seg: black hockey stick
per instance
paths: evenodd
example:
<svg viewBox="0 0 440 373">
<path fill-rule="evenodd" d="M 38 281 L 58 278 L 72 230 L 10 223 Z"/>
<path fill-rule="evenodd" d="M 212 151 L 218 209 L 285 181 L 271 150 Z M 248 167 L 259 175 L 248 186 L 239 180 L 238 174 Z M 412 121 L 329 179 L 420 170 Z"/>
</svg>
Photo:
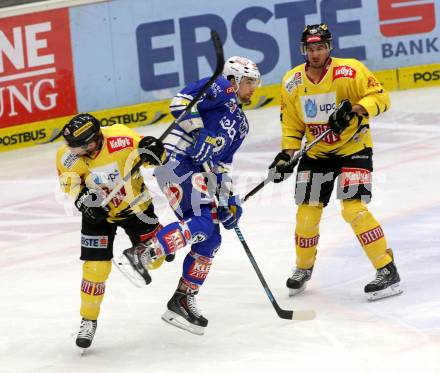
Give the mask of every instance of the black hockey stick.
<svg viewBox="0 0 440 373">
<path fill-rule="evenodd" d="M 211 30 L 211 39 L 214 45 L 216 56 L 216 67 L 214 72 L 210 79 L 205 84 L 196 96 L 192 100 L 185 109 L 169 126 L 158 139 L 161 143 L 165 138 L 182 120 L 185 115 L 189 113 L 210 87 L 222 72 L 224 67 L 224 56 L 222 43 L 216 31 Z M 101 206 L 106 206 L 113 198 L 124 186 L 127 181 L 131 178 L 134 173 L 138 171 L 144 162 L 141 154 L 140 159 L 115 187 L 106 197 L 101 204 Z"/>
<path fill-rule="evenodd" d="M 266 293 L 278 316 L 283 319 L 296 320 L 311 320 L 315 318 L 316 314 L 314 310 L 301 310 L 295 311 L 289 310 L 285 310 L 280 307 L 275 299 L 273 294 L 270 289 L 249 248 L 241 231 L 237 224 L 234 229 L 249 259 Z"/>
<path fill-rule="evenodd" d="M 266 293 L 278 316 L 283 319 L 294 320 L 309 320 L 314 319 L 316 315 L 315 311 L 311 310 L 301 310 L 299 311 L 285 310 L 280 307 L 274 297 L 261 271 L 258 266 L 254 257 L 238 225 L 234 225 L 234 229 L 249 259 Z M 210 173 L 212 172 L 208 162 L 203 164 L 204 172 Z M 218 206 L 218 200 L 217 203 Z"/>
<path fill-rule="evenodd" d="M 332 130 L 329 128 L 302 149 L 297 152 L 286 165 L 286 168 L 293 165 L 297 163 L 301 157 L 315 145 L 325 137 Z M 275 167 L 265 179 L 250 191 L 245 196 L 240 202 L 245 202 L 259 191 L 266 185 L 274 180 L 275 174 Z"/>
</svg>

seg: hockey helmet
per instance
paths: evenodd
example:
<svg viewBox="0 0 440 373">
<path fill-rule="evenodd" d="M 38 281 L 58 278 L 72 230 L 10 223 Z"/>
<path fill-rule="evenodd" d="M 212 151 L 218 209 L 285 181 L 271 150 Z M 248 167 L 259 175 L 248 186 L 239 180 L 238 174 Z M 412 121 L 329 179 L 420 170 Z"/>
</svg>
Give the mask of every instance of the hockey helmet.
<svg viewBox="0 0 440 373">
<path fill-rule="evenodd" d="M 227 59 L 224 66 L 223 75 L 228 80 L 233 76 L 238 87 L 243 77 L 247 77 L 255 79 L 257 86 L 259 86 L 261 82 L 261 75 L 257 66 L 252 60 L 242 57 L 234 56 Z"/>
<path fill-rule="evenodd" d="M 308 44 L 315 43 L 326 43 L 330 52 L 333 48 L 332 40 L 332 36 L 326 23 L 320 23 L 322 24 L 307 25 L 304 30 L 301 37 L 301 43 L 300 47 L 302 55 L 306 55 L 306 48 Z"/>
<path fill-rule="evenodd" d="M 97 118 L 87 113 L 82 113 L 73 117 L 64 127 L 62 131 L 62 134 L 67 143 L 71 147 L 80 147 L 85 146 L 94 140 L 98 140 L 100 133 L 100 124 Z"/>
</svg>

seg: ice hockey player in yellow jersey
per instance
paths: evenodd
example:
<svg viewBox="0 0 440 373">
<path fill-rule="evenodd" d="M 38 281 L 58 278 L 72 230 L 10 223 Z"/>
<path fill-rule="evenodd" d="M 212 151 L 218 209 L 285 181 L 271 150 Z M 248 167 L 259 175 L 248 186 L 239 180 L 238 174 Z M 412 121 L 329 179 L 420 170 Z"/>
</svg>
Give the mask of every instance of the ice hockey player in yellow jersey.
<svg viewBox="0 0 440 373">
<path fill-rule="evenodd" d="M 121 124 L 101 128 L 98 120 L 90 114 L 77 114 L 63 128 L 62 133 L 65 143 L 58 150 L 56 160 L 61 189 L 75 201 L 75 205 L 82 214 L 81 241 L 81 260 L 83 260 L 83 277 L 81 285 L 81 312 L 82 320 L 76 343 L 81 348 L 90 348 L 97 326 L 97 320 L 105 291 L 105 283 L 110 273 L 113 255 L 113 244 L 117 227 L 124 228 L 133 246 L 152 238 L 161 227 L 156 216 L 150 195 L 140 172 L 135 172 L 131 178 L 106 206 L 101 207 L 101 203 L 105 197 L 128 172 L 139 159 L 141 153 L 146 165 L 157 165 L 164 155 L 163 145 L 154 146 L 154 138 L 141 136 L 129 128 Z M 143 278 L 147 284 L 152 279 L 144 268 Z M 141 150 L 148 146 L 148 155 Z"/>
<path fill-rule="evenodd" d="M 273 182 L 280 182 L 291 175 L 296 164 L 287 163 L 300 148 L 304 137 L 308 143 L 330 128 L 330 132 L 300 159 L 297 171 L 295 199 L 298 206 L 295 231 L 296 267 L 287 282 L 290 295 L 303 291 L 311 277 L 316 258 L 319 235 L 319 226 L 323 208 L 327 205 L 336 182 L 337 198 L 341 200 L 342 215 L 345 221 L 350 224 L 363 249 L 376 270 L 376 278 L 364 287 L 369 301 L 401 293 L 400 278 L 382 228 L 366 206 L 371 198 L 372 170 L 372 142 L 369 124 L 369 119 L 387 111 L 390 106 L 389 95 L 372 73 L 357 59 L 331 58 L 332 36 L 326 24 L 306 25 L 301 38 L 301 51 L 307 61 L 287 72 L 282 81 L 281 92 L 282 151 L 276 156 L 269 168 L 274 170 L 277 177 Z"/>
</svg>

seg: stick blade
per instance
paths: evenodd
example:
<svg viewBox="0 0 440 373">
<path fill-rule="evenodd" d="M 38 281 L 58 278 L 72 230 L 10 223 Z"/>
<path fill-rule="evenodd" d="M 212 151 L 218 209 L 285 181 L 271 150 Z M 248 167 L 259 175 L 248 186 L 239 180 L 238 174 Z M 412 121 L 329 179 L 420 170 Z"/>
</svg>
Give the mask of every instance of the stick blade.
<svg viewBox="0 0 440 373">
<path fill-rule="evenodd" d="M 316 318 L 316 312 L 313 310 L 296 310 L 298 311 L 293 311 L 293 313 L 292 320 L 305 321 L 312 320 Z"/>
</svg>

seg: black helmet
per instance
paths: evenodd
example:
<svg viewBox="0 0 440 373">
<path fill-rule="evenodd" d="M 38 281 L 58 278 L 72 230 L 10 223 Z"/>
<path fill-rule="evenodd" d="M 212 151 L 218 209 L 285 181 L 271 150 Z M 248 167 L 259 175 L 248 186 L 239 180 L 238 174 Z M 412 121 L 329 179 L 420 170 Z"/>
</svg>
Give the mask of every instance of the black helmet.
<svg viewBox="0 0 440 373">
<path fill-rule="evenodd" d="M 306 56 L 306 48 L 307 44 L 312 43 L 325 42 L 328 46 L 329 50 L 332 50 L 333 47 L 332 42 L 332 35 L 329 30 L 327 24 L 321 23 L 323 24 L 307 25 L 304 30 L 301 37 L 301 53 Z"/>
<path fill-rule="evenodd" d="M 100 124 L 98 120 L 93 116 L 87 113 L 82 113 L 75 116 L 63 127 L 62 134 L 67 143 L 71 147 L 78 147 L 85 146 L 93 140 L 98 139 L 100 132 Z"/>
</svg>

